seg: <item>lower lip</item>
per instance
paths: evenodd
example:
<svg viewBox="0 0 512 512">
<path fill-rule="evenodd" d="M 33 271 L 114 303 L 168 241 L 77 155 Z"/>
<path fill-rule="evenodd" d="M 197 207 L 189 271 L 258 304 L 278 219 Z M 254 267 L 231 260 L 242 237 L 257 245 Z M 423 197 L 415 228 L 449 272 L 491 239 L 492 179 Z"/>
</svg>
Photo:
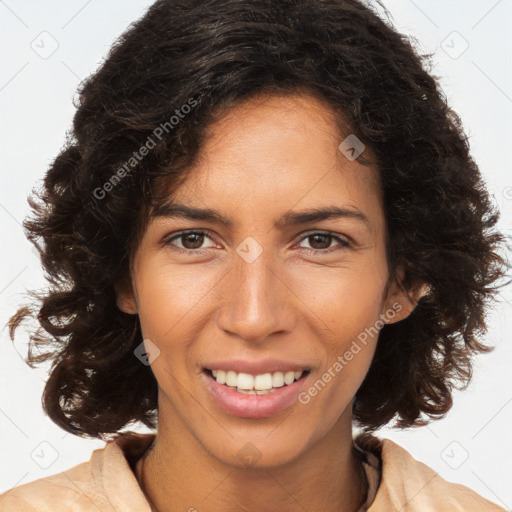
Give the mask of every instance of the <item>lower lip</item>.
<svg viewBox="0 0 512 512">
<path fill-rule="evenodd" d="M 219 383 L 205 370 L 203 373 L 208 388 L 216 402 L 224 411 L 234 416 L 246 418 L 265 418 L 277 414 L 299 400 L 298 397 L 304 386 L 304 382 L 307 378 L 309 373 L 291 384 L 281 387 L 270 393 L 263 395 L 251 395 L 239 392 Z"/>
</svg>

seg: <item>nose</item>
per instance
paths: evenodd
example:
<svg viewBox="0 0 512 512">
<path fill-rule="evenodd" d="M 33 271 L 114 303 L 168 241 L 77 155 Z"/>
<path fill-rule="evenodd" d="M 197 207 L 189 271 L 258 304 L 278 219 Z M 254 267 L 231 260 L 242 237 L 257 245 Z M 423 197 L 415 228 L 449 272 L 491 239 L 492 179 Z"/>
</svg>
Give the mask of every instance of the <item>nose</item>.
<svg viewBox="0 0 512 512">
<path fill-rule="evenodd" d="M 222 283 L 221 293 L 222 297 L 217 314 L 217 326 L 229 334 L 237 336 L 250 343 L 260 343 L 273 334 L 291 332 L 295 324 L 298 308 L 293 306 L 293 302 L 297 299 L 286 280 L 285 271 L 272 256 L 270 251 L 264 250 L 254 261 L 246 260 L 237 253 L 234 257 L 234 262 L 233 266 Z"/>
</svg>

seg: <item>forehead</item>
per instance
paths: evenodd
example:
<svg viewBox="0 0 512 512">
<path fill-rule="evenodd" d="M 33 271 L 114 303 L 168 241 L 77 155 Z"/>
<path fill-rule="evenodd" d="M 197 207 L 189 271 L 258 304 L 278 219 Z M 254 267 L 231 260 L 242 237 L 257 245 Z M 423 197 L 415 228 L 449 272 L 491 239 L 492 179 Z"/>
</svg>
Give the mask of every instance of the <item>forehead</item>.
<svg viewBox="0 0 512 512">
<path fill-rule="evenodd" d="M 343 129 L 334 113 L 324 102 L 308 95 L 261 95 L 243 102 L 227 110 L 208 127 L 203 145 L 195 164 L 188 172 L 186 181 L 173 191 L 172 198 L 180 203 L 226 211 L 235 208 L 243 213 L 245 208 L 262 212 L 295 208 L 314 208 L 327 204 L 340 206 L 351 205 L 378 216 L 381 199 L 377 167 L 373 165 L 363 165 L 347 156 L 338 146 L 351 135 L 349 128 Z M 369 148 L 365 148 L 363 156 L 373 157 Z"/>
</svg>

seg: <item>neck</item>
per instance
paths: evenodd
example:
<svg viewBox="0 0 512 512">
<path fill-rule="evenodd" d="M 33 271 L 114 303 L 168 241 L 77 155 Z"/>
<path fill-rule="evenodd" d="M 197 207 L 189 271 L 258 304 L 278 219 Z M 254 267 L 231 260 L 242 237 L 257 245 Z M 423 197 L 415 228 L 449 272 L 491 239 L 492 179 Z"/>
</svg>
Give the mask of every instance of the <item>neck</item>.
<svg viewBox="0 0 512 512">
<path fill-rule="evenodd" d="M 186 510 L 207 510 L 211 512 L 233 512 L 241 510 L 268 512 L 278 509 L 284 512 L 304 509 L 313 512 L 331 510 L 354 512 L 362 505 L 366 491 L 366 480 L 364 471 L 352 447 L 351 420 L 349 429 L 343 417 L 322 440 L 295 459 L 285 464 L 272 467 L 234 467 L 226 464 L 216 458 L 182 429 L 176 429 L 162 422 L 160 417 L 158 432 L 153 446 L 137 464 L 138 479 L 154 512 L 174 512 Z M 169 435 L 170 431 L 181 433 Z"/>
</svg>

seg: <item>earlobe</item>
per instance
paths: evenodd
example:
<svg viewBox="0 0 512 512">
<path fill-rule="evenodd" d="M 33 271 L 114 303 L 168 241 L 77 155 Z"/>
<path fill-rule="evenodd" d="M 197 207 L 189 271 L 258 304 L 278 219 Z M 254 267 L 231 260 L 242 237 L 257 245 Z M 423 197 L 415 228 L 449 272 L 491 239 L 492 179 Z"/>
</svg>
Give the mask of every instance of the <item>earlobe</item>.
<svg viewBox="0 0 512 512">
<path fill-rule="evenodd" d="M 119 309 L 124 312 L 130 314 L 138 314 L 138 309 L 132 284 L 130 278 L 127 278 L 120 282 L 115 285 L 116 297 L 117 297 L 116 302 Z"/>
</svg>

